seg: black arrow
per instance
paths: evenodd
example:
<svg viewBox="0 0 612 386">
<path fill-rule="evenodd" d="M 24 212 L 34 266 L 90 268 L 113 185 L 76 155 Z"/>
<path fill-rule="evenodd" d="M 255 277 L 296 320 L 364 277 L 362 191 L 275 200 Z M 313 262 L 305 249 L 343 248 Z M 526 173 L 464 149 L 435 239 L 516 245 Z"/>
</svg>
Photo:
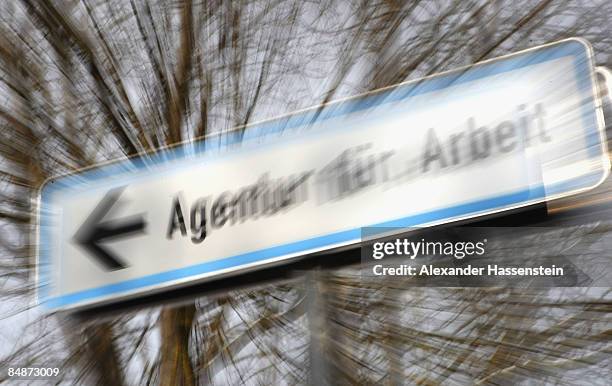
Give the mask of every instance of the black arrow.
<svg viewBox="0 0 612 386">
<path fill-rule="evenodd" d="M 127 265 L 113 255 L 105 248 L 100 244 L 105 240 L 122 237 L 136 233 L 144 233 L 146 224 L 142 216 L 137 216 L 119 221 L 108 221 L 102 222 L 103 219 L 118 200 L 125 187 L 109 190 L 78 230 L 74 237 L 74 241 L 81 247 L 87 251 L 109 270 L 116 270 L 125 268 Z"/>
</svg>

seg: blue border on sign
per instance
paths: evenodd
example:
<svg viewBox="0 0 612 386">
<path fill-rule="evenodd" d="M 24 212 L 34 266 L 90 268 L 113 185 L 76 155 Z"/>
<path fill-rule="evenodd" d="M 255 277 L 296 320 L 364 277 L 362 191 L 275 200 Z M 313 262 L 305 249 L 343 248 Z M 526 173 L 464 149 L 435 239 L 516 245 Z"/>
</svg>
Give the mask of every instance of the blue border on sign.
<svg viewBox="0 0 612 386">
<path fill-rule="evenodd" d="M 39 237 L 39 252 L 40 298 L 50 308 L 58 308 L 93 299 L 146 287 L 230 268 L 235 268 L 257 262 L 359 239 L 361 227 L 204 263 L 51 298 L 47 296 L 50 277 L 50 229 L 50 202 L 55 193 L 66 190 L 75 191 L 92 188 L 92 184 L 101 187 L 109 176 L 129 176 L 133 171 L 147 169 L 153 166 L 168 165 L 206 152 L 222 150 L 248 138 L 233 134 L 224 134 L 132 159 L 128 159 L 50 181 L 41 190 Z M 586 132 L 586 143 L 590 157 L 601 157 L 601 139 L 598 133 L 588 48 L 578 40 L 568 40 L 556 44 L 495 61 L 478 64 L 472 67 L 447 73 L 440 76 L 402 85 L 365 96 L 330 104 L 321 109 L 315 109 L 249 127 L 246 133 L 254 133 L 253 138 L 280 133 L 286 130 L 307 126 L 315 122 L 370 109 L 384 104 L 409 98 L 415 96 L 567 56 L 573 56 L 576 79 L 584 98 L 582 119 Z M 402 218 L 378 224 L 364 224 L 364 227 L 406 227 L 495 210 L 503 209 L 520 203 L 543 198 L 548 194 L 556 194 L 591 186 L 601 178 L 601 174 L 595 173 L 546 188 L 542 186 Z"/>
</svg>

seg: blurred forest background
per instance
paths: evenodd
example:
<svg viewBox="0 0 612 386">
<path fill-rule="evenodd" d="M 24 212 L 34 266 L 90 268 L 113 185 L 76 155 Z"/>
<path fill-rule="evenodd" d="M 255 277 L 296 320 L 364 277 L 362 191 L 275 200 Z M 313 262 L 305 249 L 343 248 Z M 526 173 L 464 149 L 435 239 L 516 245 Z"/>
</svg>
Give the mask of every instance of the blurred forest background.
<svg viewBox="0 0 612 386">
<path fill-rule="evenodd" d="M 163 1 L 119 0 L 55 1 L 9 0 L 0 3 L 0 364 L 53 365 L 62 368 L 60 383 L 97 385 L 178 384 L 404 384 L 561 384 L 610 385 L 612 362 L 612 294 L 604 289 L 541 290 L 409 288 L 381 281 L 363 282 L 351 268 L 321 271 L 288 283 L 200 298 L 179 306 L 158 306 L 90 322 L 78 322 L 61 315 L 45 315 L 35 304 L 35 249 L 33 233 L 37 187 L 49 176 L 243 126 L 260 120 L 572 36 L 584 37 L 594 46 L 596 64 L 612 66 L 612 1 L 495 0 L 461 1 L 441 0 L 267 1 Z M 589 224 L 588 233 L 602 238 L 608 231 L 609 223 Z M 313 319 L 306 310 L 314 307 L 322 311 Z"/>
</svg>

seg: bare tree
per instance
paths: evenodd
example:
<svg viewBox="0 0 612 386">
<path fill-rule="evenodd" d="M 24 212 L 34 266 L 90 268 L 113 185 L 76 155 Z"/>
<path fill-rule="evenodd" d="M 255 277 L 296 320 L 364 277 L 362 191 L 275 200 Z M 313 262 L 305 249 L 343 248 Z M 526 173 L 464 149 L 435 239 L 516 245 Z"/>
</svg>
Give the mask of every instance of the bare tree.
<svg viewBox="0 0 612 386">
<path fill-rule="evenodd" d="M 132 312 L 103 322 L 76 324 L 58 315 L 44 315 L 34 305 L 34 239 L 36 191 L 45 179 L 104 161 L 154 152 L 164 147 L 218 133 L 242 137 L 250 123 L 339 98 L 376 89 L 566 37 L 580 36 L 592 41 L 600 64 L 612 64 L 611 3 L 604 1 L 475 1 L 420 0 L 408 1 L 207 1 L 81 0 L 50 1 L 12 0 L 0 3 L 0 196 L 0 254 L 4 323 L 11 324 L 1 363 L 55 362 L 62 367 L 64 383 L 106 384 L 183 384 L 272 383 L 301 384 L 307 382 L 309 336 L 302 281 L 247 291 L 236 291 L 221 298 L 200 298 L 186 304 Z M 405 289 L 357 280 L 351 268 L 322 274 L 328 331 L 324 347 L 332 364 L 333 384 L 394 383 L 420 384 L 517 382 L 532 376 L 548 382 L 562 382 L 556 374 L 573 377 L 580 366 L 604 373 L 610 361 L 610 298 L 608 293 L 530 293 L 484 290 Z M 432 319 L 440 329 L 431 328 Z"/>
</svg>

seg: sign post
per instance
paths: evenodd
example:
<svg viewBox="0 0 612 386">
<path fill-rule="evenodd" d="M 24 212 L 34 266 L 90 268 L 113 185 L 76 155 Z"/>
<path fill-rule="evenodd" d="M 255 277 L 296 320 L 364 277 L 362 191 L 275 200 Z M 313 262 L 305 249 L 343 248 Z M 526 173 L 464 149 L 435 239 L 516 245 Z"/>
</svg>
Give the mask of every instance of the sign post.
<svg viewBox="0 0 612 386">
<path fill-rule="evenodd" d="M 580 192 L 592 188 L 608 177 L 609 165 L 603 136 L 603 122 L 594 79 L 590 46 L 581 40 L 569 39 L 438 75 L 365 94 L 248 127 L 242 143 L 231 143 L 227 136 L 214 136 L 129 160 L 102 165 L 47 181 L 40 192 L 38 243 L 40 298 L 51 310 L 97 305 L 277 264 L 311 253 L 359 243 L 361 227 L 402 227 L 427 226 L 494 213 Z"/>
</svg>

